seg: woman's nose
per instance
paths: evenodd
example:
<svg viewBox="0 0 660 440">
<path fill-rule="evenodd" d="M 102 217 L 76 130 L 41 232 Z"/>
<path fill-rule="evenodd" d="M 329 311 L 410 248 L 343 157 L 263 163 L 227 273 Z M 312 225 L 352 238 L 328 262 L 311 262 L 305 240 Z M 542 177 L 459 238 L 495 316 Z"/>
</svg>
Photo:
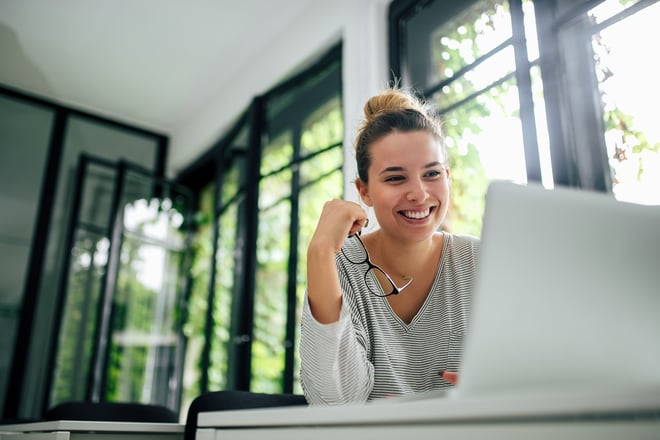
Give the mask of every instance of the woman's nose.
<svg viewBox="0 0 660 440">
<path fill-rule="evenodd" d="M 410 180 L 408 191 L 406 196 L 408 201 L 416 202 L 425 200 L 427 197 L 427 193 L 426 186 L 424 182 L 420 180 Z"/>
</svg>

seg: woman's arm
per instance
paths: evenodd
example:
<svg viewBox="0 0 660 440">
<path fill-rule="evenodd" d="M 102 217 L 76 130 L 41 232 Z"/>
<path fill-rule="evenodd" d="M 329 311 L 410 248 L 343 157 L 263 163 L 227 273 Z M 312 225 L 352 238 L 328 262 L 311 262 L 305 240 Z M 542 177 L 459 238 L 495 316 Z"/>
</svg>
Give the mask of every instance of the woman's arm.
<svg viewBox="0 0 660 440">
<path fill-rule="evenodd" d="M 308 247 L 307 258 L 307 289 L 302 318 L 300 351 L 301 363 L 301 379 L 306 398 L 310 404 L 336 404 L 366 400 L 373 385 L 373 366 L 367 361 L 365 339 L 358 337 L 359 330 L 353 324 L 350 311 L 344 302 L 341 283 L 336 258 L 347 236 L 357 233 L 366 221 L 366 214 L 360 206 L 352 202 L 333 200 L 325 204 L 316 229 Z"/>
<path fill-rule="evenodd" d="M 342 200 L 333 200 L 325 203 L 316 229 L 308 247 L 307 258 L 307 288 L 309 303 L 312 314 L 317 321 L 324 324 L 335 322 L 339 319 L 342 297 L 336 265 L 335 258 L 347 236 L 354 234 L 360 231 L 367 218 L 365 212 L 358 204 Z"/>
<path fill-rule="evenodd" d="M 301 367 L 300 374 L 302 387 L 308 403 L 312 405 L 332 405 L 367 401 L 374 384 L 374 367 L 367 359 L 367 337 L 361 327 L 352 322 L 352 317 L 346 303 L 342 304 L 339 320 L 330 324 L 321 324 L 312 316 L 307 298 L 305 298 L 302 316 L 300 349 Z"/>
</svg>

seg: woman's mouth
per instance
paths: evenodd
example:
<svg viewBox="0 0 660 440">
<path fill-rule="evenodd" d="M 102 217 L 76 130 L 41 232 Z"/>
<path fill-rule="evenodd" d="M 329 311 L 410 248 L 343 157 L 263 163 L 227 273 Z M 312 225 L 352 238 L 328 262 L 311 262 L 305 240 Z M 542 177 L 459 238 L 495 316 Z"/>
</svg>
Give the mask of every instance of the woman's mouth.
<svg viewBox="0 0 660 440">
<path fill-rule="evenodd" d="M 434 207 L 430 207 L 423 210 L 406 210 L 400 211 L 400 214 L 407 218 L 415 220 L 418 220 L 423 219 L 429 216 L 433 208 Z"/>
</svg>

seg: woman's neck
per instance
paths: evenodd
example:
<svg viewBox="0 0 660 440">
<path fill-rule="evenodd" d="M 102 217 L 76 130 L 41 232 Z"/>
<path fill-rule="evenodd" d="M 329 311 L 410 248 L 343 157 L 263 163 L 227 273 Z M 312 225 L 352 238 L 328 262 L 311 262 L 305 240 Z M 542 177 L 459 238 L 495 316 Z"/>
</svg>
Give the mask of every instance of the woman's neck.
<svg viewBox="0 0 660 440">
<path fill-rule="evenodd" d="M 421 241 L 400 240 L 387 234 L 382 230 L 378 230 L 366 237 L 365 244 L 372 260 L 376 264 L 382 267 L 387 272 L 388 269 L 396 274 L 403 275 L 411 275 L 420 270 L 426 270 L 429 263 L 433 265 L 437 262 L 441 251 L 442 241 L 442 233 L 437 233 L 432 235 L 426 239 Z"/>
</svg>

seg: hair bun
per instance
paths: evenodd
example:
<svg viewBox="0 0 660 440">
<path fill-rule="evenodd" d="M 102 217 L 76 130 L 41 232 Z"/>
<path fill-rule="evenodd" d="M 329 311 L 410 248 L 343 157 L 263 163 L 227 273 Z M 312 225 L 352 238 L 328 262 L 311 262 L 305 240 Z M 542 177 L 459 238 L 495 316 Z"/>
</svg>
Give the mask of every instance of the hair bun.
<svg viewBox="0 0 660 440">
<path fill-rule="evenodd" d="M 443 158 L 446 158 L 440 120 L 434 113 L 429 102 L 418 97 L 414 92 L 393 87 L 385 90 L 369 98 L 363 108 L 364 115 L 355 140 L 355 152 L 359 178 L 364 182 L 368 182 L 368 171 L 371 161 L 369 146 L 378 140 L 395 131 L 409 132 L 416 131 L 424 131 L 433 136 L 438 142 L 443 152 Z"/>
<path fill-rule="evenodd" d="M 368 124 L 375 119 L 383 114 L 393 112 L 397 112 L 409 110 L 415 110 L 425 115 L 428 115 L 428 110 L 424 104 L 415 97 L 410 92 L 406 92 L 400 89 L 388 89 L 370 98 L 364 105 L 364 112 L 365 122 Z"/>
</svg>

